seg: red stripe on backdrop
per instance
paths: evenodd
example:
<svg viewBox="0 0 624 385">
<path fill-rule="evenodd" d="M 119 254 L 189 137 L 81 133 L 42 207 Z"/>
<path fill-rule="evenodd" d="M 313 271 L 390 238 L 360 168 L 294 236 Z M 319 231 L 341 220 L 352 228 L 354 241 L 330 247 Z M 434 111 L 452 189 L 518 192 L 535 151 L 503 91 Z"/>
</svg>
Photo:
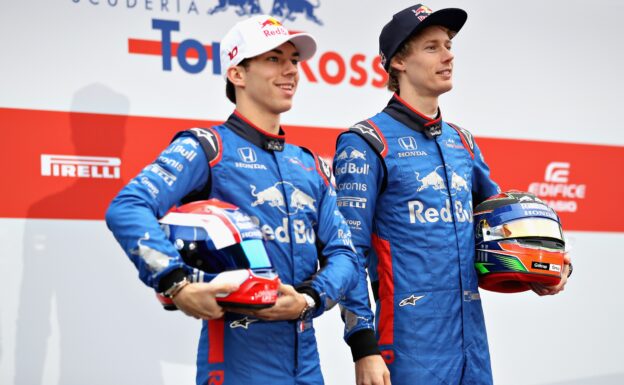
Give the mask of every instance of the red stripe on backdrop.
<svg viewBox="0 0 624 385">
<path fill-rule="evenodd" d="M 137 54 L 156 55 L 158 56 L 162 55 L 162 44 L 160 41 L 156 41 L 130 38 L 128 41 L 128 53 Z M 173 57 L 177 56 L 177 51 L 180 43 L 171 42 L 171 56 Z M 212 59 L 212 45 L 204 45 L 207 55 L 208 60 Z M 188 50 L 186 57 L 198 59 L 198 53 L 194 50 Z"/>
<path fill-rule="evenodd" d="M 192 127 L 209 127 L 220 122 L 209 120 L 181 119 L 0 108 L 0 125 L 6 145 L 0 155 L 2 171 L 5 183 L 0 204 L 0 216 L 17 218 L 88 219 L 101 220 L 110 201 L 122 187 L 165 148 L 176 132 Z M 611 231 L 624 232 L 624 208 L 616 202 L 624 187 L 624 180 L 608 173 L 615 173 L 624 160 L 624 147 L 490 138 L 477 138 L 478 143 L 492 169 L 492 176 L 505 189 L 534 190 L 543 198 L 556 204 L 565 229 L 583 231 Z M 328 128 L 297 126 L 285 126 L 288 142 L 304 145 L 326 158 L 331 159 L 335 150 L 335 140 L 340 130 Z M 50 157 L 43 159 L 42 154 L 54 156 L 107 157 L 121 159 L 121 166 L 115 166 L 117 161 L 111 161 L 109 166 L 97 165 L 76 166 L 84 160 L 74 162 L 75 166 L 64 166 Z M 44 167 L 50 176 L 41 175 Z"/>
</svg>

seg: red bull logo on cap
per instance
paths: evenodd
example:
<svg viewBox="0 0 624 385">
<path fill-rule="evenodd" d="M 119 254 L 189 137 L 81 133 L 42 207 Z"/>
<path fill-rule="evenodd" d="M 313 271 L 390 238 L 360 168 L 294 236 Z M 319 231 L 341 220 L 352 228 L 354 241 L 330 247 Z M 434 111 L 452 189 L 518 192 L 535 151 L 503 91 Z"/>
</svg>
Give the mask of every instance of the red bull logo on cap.
<svg viewBox="0 0 624 385">
<path fill-rule="evenodd" d="M 266 38 L 275 35 L 289 35 L 288 31 L 282 25 L 279 21 L 272 17 L 269 17 L 268 19 L 261 23 L 261 29 Z"/>
<path fill-rule="evenodd" d="M 264 28 L 268 26 L 282 26 L 282 25 L 277 19 L 270 17 L 262 23 L 261 24 L 261 28 Z"/>
<path fill-rule="evenodd" d="M 432 13 L 434 12 L 429 8 L 425 6 L 421 5 L 420 7 L 414 10 L 413 11 L 415 15 L 419 20 L 420 21 L 422 21 Z"/>
</svg>

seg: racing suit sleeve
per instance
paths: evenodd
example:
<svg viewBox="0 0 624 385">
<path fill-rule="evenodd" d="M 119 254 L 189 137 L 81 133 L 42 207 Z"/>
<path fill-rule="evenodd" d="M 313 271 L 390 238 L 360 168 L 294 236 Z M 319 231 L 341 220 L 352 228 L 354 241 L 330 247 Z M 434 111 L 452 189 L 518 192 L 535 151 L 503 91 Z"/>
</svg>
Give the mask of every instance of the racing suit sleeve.
<svg viewBox="0 0 624 385">
<path fill-rule="evenodd" d="M 320 184 L 320 190 L 318 224 L 315 229 L 318 239 L 317 246 L 320 246 L 319 255 L 321 268 L 313 277 L 310 284 L 304 283 L 296 289 L 301 292 L 305 292 L 315 297 L 317 305 L 313 317 L 319 316 L 325 311 L 330 309 L 348 293 L 355 286 L 356 257 L 352 243 L 350 230 L 337 206 L 335 190 L 329 182 L 321 179 Z M 314 290 L 310 292 L 305 290 L 307 284 Z"/>
<path fill-rule="evenodd" d="M 373 230 L 377 196 L 380 192 L 383 181 L 384 171 L 381 159 L 366 141 L 354 133 L 344 133 L 338 138 L 336 153 L 334 160 L 334 168 L 338 194 L 339 206 L 351 230 L 353 243 L 356 250 L 358 264 L 357 275 L 357 284 L 341 303 L 341 314 L 345 325 L 344 338 L 351 349 L 354 361 L 362 357 L 379 353 L 374 332 L 374 314 L 371 309 L 367 279 L 368 253 L 371 246 L 371 236 Z"/>
<path fill-rule="evenodd" d="M 184 264 L 179 254 L 158 223 L 158 219 L 190 192 L 200 189 L 206 184 L 210 171 L 204 152 L 196 139 L 189 134 L 183 134 L 169 145 L 154 162 L 148 165 L 120 191 L 110 204 L 106 214 L 106 223 L 125 252 L 138 270 L 140 279 L 158 292 L 162 292 L 175 282 L 187 274 L 186 270 L 191 268 Z"/>
<path fill-rule="evenodd" d="M 499 187 L 490 177 L 490 170 L 484 159 L 483 155 L 475 141 L 474 150 L 473 178 L 472 183 L 473 189 L 472 193 L 473 199 L 473 207 L 474 207 L 488 198 L 501 192 Z"/>
</svg>

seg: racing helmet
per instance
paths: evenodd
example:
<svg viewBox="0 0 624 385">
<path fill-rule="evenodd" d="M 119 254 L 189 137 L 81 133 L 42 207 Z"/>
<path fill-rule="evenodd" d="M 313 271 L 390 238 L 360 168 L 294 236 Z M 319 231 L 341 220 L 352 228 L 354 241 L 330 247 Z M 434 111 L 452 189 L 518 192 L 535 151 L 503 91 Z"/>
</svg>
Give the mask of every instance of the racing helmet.
<svg viewBox="0 0 624 385">
<path fill-rule="evenodd" d="M 529 283 L 535 282 L 553 286 L 560 282 L 564 266 L 565 242 L 559 218 L 555 211 L 534 195 L 528 192 L 508 191 L 489 198 L 474 208 L 475 239 L 476 253 L 475 263 L 480 287 L 487 290 L 505 293 L 523 292 L 530 289 Z"/>
<path fill-rule="evenodd" d="M 159 220 L 165 232 L 181 256 L 186 265 L 190 266 L 192 271 L 190 275 L 192 282 L 226 282 L 239 285 L 239 289 L 229 294 L 217 294 L 216 299 L 221 306 L 256 309 L 273 306 L 277 300 L 279 283 L 278 275 L 265 249 L 262 234 L 256 223 L 236 206 L 214 199 L 197 201 L 174 208 Z M 167 304 L 159 297 L 166 308 Z"/>
</svg>

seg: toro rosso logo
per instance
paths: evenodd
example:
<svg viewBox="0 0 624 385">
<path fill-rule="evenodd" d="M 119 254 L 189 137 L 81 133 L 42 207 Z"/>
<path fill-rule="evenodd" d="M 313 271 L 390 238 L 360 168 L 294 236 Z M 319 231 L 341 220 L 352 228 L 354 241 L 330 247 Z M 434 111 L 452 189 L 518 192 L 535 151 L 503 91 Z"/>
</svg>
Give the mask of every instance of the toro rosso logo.
<svg viewBox="0 0 624 385">
<path fill-rule="evenodd" d="M 250 204 L 254 207 L 261 205 L 267 204 L 271 207 L 276 207 L 283 213 L 287 215 L 291 215 L 296 213 L 300 210 L 307 209 L 316 212 L 315 203 L 316 200 L 296 187 L 291 182 L 278 182 L 271 186 L 256 193 L 257 189 L 255 185 L 250 185 L 251 189 L 251 194 L 256 200 Z M 287 209 L 284 193 L 286 194 L 290 193 L 290 207 L 292 210 Z"/>
<path fill-rule="evenodd" d="M 417 188 L 417 193 L 430 188 L 434 190 L 440 191 L 446 195 L 454 195 L 459 192 L 464 191 L 469 191 L 469 187 L 466 179 L 458 174 L 447 165 L 445 166 L 439 166 L 435 169 L 421 178 L 419 173 L 415 171 L 416 179 L 421 185 Z M 451 170 L 451 184 L 450 189 L 447 189 L 444 172 L 445 172 L 445 168 Z"/>
<path fill-rule="evenodd" d="M 176 65 L 185 72 L 191 74 L 198 74 L 208 70 L 214 75 L 221 75 L 220 43 L 214 41 L 209 44 L 205 44 L 196 39 L 191 38 L 183 39 L 176 39 L 176 35 L 181 31 L 181 23 L 177 21 L 160 19 L 152 19 L 151 28 L 159 33 L 159 40 L 153 40 L 134 38 L 128 38 L 128 54 L 153 55 L 161 57 L 163 71 L 173 71 Z M 301 62 L 299 66 L 302 78 L 311 83 L 322 83 L 332 85 L 345 84 L 356 87 L 370 85 L 376 88 L 384 88 L 389 77 L 381 65 L 381 58 L 376 55 L 366 55 L 359 52 L 346 57 L 338 52 L 330 50 L 325 52 L 320 52 L 311 60 Z M 287 32 L 278 20 L 270 18 L 263 23 L 264 33 L 276 33 L 277 30 Z M 283 17 L 293 17 L 292 5 L 293 1 L 287 1 L 289 7 Z M 238 48 L 236 47 L 227 54 L 233 59 L 238 53 Z"/>
</svg>

